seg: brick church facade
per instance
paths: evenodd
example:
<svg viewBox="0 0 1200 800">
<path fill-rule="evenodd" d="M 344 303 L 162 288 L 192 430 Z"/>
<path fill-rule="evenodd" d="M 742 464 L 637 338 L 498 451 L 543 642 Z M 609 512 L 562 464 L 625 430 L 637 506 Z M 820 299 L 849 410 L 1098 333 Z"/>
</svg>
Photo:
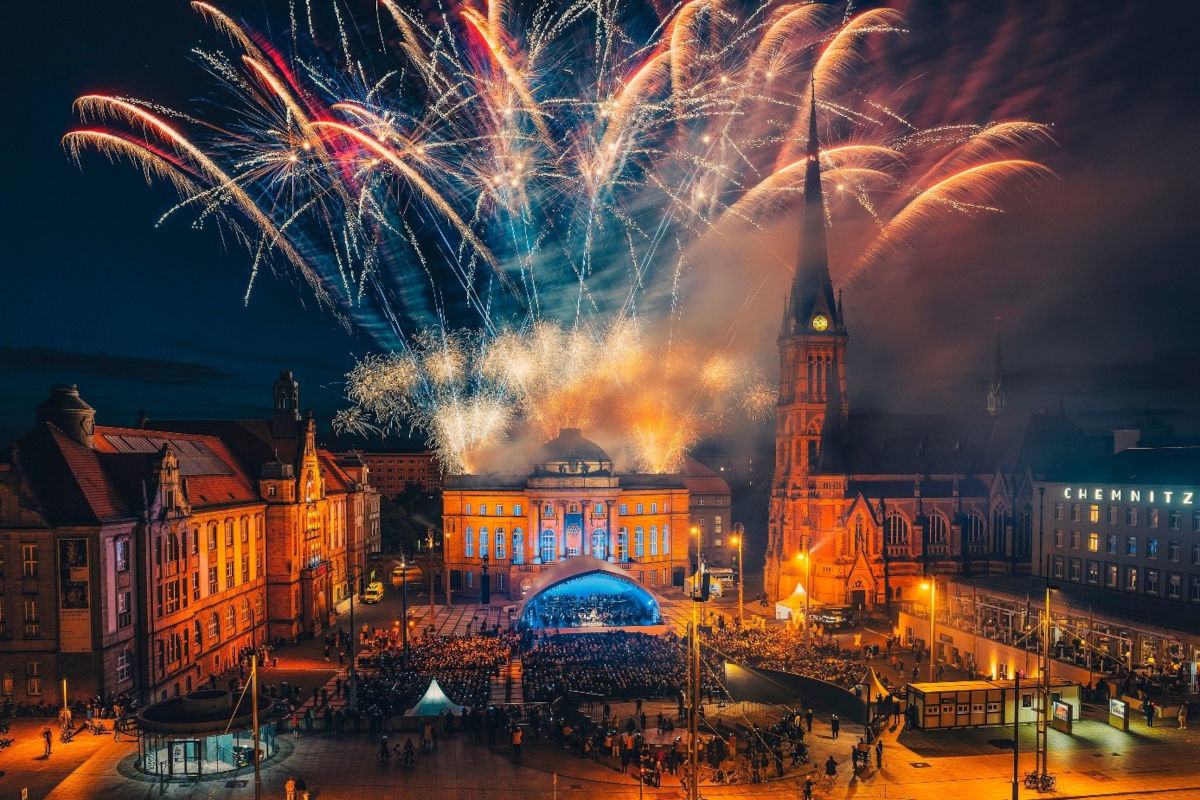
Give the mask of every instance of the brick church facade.
<svg viewBox="0 0 1200 800">
<path fill-rule="evenodd" d="M 778 342 L 781 373 L 777 410 L 775 470 L 770 502 L 764 588 L 772 600 L 809 591 L 816 602 L 873 606 L 921 596 L 919 585 L 929 574 L 1028 574 L 1039 510 L 1033 480 L 1059 470 L 1068 458 L 1083 451 L 1082 433 L 1061 414 L 1017 414 L 1005 409 L 999 350 L 987 401 L 977 413 L 953 416 L 854 413 L 846 391 L 849 336 L 840 293 L 835 293 L 829 273 L 815 104 L 810 117 L 800 248 Z"/>
</svg>

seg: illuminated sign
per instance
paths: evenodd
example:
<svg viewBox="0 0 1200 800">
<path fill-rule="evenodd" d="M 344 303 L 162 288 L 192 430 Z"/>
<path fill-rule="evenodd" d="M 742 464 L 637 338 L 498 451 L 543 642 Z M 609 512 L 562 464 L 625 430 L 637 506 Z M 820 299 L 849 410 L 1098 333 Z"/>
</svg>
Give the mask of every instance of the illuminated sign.
<svg viewBox="0 0 1200 800">
<path fill-rule="evenodd" d="M 1072 711 L 1070 704 L 1058 701 L 1052 703 L 1053 716 L 1057 719 L 1066 722 L 1071 721 Z"/>
<path fill-rule="evenodd" d="M 1190 489 L 1169 488 L 1137 489 L 1125 487 L 1074 487 L 1068 486 L 1063 489 L 1063 499 L 1070 500 L 1098 502 L 1158 503 L 1192 506 L 1197 504 L 1197 496 L 1200 492 Z"/>
<path fill-rule="evenodd" d="M 1109 704 L 1109 713 L 1114 716 L 1121 717 L 1125 717 L 1127 713 L 1127 704 L 1123 701 L 1116 699 L 1110 699 Z"/>
</svg>

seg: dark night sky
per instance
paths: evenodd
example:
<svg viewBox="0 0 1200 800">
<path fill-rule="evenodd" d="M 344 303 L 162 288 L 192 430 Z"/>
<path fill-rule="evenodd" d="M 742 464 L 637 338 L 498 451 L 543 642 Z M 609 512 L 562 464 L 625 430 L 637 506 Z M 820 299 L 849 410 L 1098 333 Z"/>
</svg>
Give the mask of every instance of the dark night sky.
<svg viewBox="0 0 1200 800">
<path fill-rule="evenodd" d="M 1170 6 L 1073 0 L 951 3 L 909 2 L 911 35 L 890 46 L 889 62 L 906 84 L 916 119 L 979 122 L 1020 116 L 1054 124 L 1059 147 L 1045 157 L 1063 181 L 996 218 L 929 236 L 921 248 L 849 288 L 846 299 L 852 338 L 851 402 L 901 409 L 981 404 L 996 325 L 1003 333 L 1012 406 L 1065 405 L 1087 421 L 1120 421 L 1093 411 L 1156 408 L 1190 431 L 1200 404 L 1195 223 L 1200 172 L 1195 56 L 1187 23 L 1171 21 Z M 0 297 L 0 441 L 26 429 L 50 382 L 77 382 L 104 424 L 131 424 L 141 406 L 153 416 L 261 416 L 270 400 L 270 381 L 283 366 L 297 371 L 303 400 L 325 418 L 339 405 L 338 377 L 370 346 L 300 300 L 303 296 L 288 276 L 260 279 L 247 307 L 242 304 L 251 258 L 183 215 L 154 227 L 174 196 L 162 187 L 147 189 L 136 170 L 89 153 L 81 172 L 64 155 L 58 140 L 73 124 L 71 100 L 92 91 L 147 97 L 185 108 L 204 91 L 203 77 L 188 57 L 189 47 L 220 41 L 184 3 L 172 1 L 34 3 L 8 28 L 3 211 L 6 245 Z M 753 316 L 766 322 L 738 333 L 743 345 L 773 354 L 784 275 L 769 287 Z M 221 4 L 261 19 L 262 4 L 243 0 Z"/>
</svg>

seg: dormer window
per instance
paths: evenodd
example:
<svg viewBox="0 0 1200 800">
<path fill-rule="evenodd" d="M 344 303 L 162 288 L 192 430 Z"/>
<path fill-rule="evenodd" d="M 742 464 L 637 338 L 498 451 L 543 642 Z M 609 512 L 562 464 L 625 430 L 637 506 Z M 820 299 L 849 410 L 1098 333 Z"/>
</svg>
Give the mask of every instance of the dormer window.
<svg viewBox="0 0 1200 800">
<path fill-rule="evenodd" d="M 275 497 L 277 493 L 277 487 L 273 484 L 268 486 L 267 491 L 267 497 Z"/>
</svg>

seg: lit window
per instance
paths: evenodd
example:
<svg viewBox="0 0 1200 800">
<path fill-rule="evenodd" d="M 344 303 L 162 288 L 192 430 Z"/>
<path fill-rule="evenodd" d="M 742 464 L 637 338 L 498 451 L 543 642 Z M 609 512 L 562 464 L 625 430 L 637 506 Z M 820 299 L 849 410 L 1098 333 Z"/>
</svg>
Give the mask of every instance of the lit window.
<svg viewBox="0 0 1200 800">
<path fill-rule="evenodd" d="M 1098 552 L 1099 546 L 1099 540 L 1098 533 L 1094 532 L 1089 533 L 1088 546 L 1088 552 Z"/>
<path fill-rule="evenodd" d="M 1089 508 L 1089 522 L 1094 523 L 1098 523 L 1100 519 L 1100 509 L 1098 505 L 1091 505 Z"/>
<path fill-rule="evenodd" d="M 1158 540 L 1154 538 L 1148 538 L 1146 544 L 1146 557 L 1149 559 L 1157 559 L 1158 555 Z"/>
<path fill-rule="evenodd" d="M 1177 600 L 1181 599 L 1182 585 L 1182 576 L 1177 573 L 1169 573 L 1167 584 L 1167 597 L 1173 600 Z"/>
</svg>

